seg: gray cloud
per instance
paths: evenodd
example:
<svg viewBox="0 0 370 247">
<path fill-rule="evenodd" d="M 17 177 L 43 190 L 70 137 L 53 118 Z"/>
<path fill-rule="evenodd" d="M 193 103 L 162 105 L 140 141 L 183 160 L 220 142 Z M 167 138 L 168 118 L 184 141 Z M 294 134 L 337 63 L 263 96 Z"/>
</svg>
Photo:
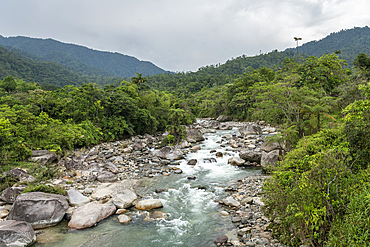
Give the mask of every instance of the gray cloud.
<svg viewBox="0 0 370 247">
<path fill-rule="evenodd" d="M 142 60 L 148 60 L 167 70 L 178 71 L 194 70 L 205 65 L 223 63 L 228 59 L 242 55 L 257 55 L 260 51 L 268 52 L 274 49 L 282 50 L 295 45 L 293 36 L 303 37 L 303 42 L 320 39 L 332 32 L 347 28 L 367 25 L 370 20 L 370 2 L 366 0 L 263 0 L 259 1 L 245 0 L 185 0 L 181 1 L 159 0 L 108 0 L 104 1 L 92 0 L 0 0 L 0 34 L 4 36 L 14 36 L 19 35 L 44 38 L 52 38 L 63 42 L 79 44 L 95 49 L 116 52 L 134 56 Z"/>
</svg>

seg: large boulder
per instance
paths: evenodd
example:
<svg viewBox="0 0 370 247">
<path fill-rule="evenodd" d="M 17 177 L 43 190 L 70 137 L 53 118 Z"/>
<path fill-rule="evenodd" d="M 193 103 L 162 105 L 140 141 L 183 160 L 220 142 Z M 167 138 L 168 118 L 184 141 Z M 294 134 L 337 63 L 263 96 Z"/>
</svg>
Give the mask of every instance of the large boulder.
<svg viewBox="0 0 370 247">
<path fill-rule="evenodd" d="M 115 165 L 111 162 L 107 162 L 109 163 L 104 164 L 104 168 L 113 173 L 116 174 L 118 173 L 118 169 L 116 165 Z M 118 159 L 117 157 L 116 160 Z M 120 155 L 119 157 L 121 157 Z"/>
<path fill-rule="evenodd" d="M 32 151 L 33 155 L 34 156 L 30 158 L 31 161 L 39 163 L 44 164 L 50 163 L 56 160 L 57 160 L 57 155 L 54 153 L 50 152 L 46 150 L 34 150 L 36 151 Z"/>
<path fill-rule="evenodd" d="M 245 164 L 245 160 L 241 158 L 237 157 L 233 157 L 229 159 L 228 158 L 228 163 L 235 166 L 243 166 Z"/>
<path fill-rule="evenodd" d="M 251 162 L 255 162 L 260 163 L 262 154 L 259 152 L 254 151 L 250 150 L 249 150 L 244 149 L 239 152 L 239 157 L 247 161 Z"/>
<path fill-rule="evenodd" d="M 269 153 L 263 151 L 262 153 L 261 162 L 261 167 L 263 168 L 267 168 L 268 165 L 275 166 L 276 166 L 276 162 L 278 161 L 279 157 L 279 150 L 274 150 L 270 152 L 267 152 Z"/>
<path fill-rule="evenodd" d="M 163 207 L 163 206 L 162 202 L 158 199 L 146 199 L 148 200 L 143 200 L 138 202 L 135 206 L 136 209 L 148 211 L 152 209 L 159 208 Z"/>
<path fill-rule="evenodd" d="M 120 193 L 116 195 L 113 199 L 113 204 L 118 208 L 123 209 L 128 208 L 132 206 L 135 200 L 137 200 L 137 196 L 132 190 L 126 189 L 121 191 L 120 192 Z"/>
<path fill-rule="evenodd" d="M 153 151 L 153 154 L 157 156 L 158 157 L 165 159 L 171 160 L 176 160 L 184 158 L 184 156 L 181 150 L 174 148 L 176 147 L 171 146 L 168 146 L 164 147 L 162 149 Z"/>
<path fill-rule="evenodd" d="M 83 229 L 88 228 L 93 226 L 97 223 L 103 220 L 111 215 L 115 213 L 117 207 L 109 205 L 92 203 L 88 203 L 88 204 L 78 208 L 73 211 L 71 219 L 68 224 L 68 227 L 74 229 Z"/>
<path fill-rule="evenodd" d="M 24 187 L 11 187 L 2 191 L 0 199 L 5 202 L 8 203 L 14 203 L 14 200 L 15 202 L 17 196 L 21 194 L 24 189 Z"/>
<path fill-rule="evenodd" d="M 29 246 L 33 244 L 36 240 L 36 236 L 34 231 L 31 225 L 28 223 L 24 221 L 7 220 L 7 221 L 0 222 L 0 246 L 7 246 L 18 247 Z"/>
<path fill-rule="evenodd" d="M 187 142 L 193 143 L 199 141 L 204 141 L 203 133 L 198 129 L 190 128 L 186 130 L 186 134 L 185 138 Z"/>
<path fill-rule="evenodd" d="M 67 191 L 67 195 L 69 202 L 71 206 L 75 206 L 79 207 L 84 205 L 90 202 L 90 199 L 82 194 L 78 191 L 74 189 L 71 189 Z"/>
<path fill-rule="evenodd" d="M 277 142 L 265 142 L 261 145 L 260 149 L 265 152 L 267 152 L 267 153 L 277 149 L 281 149 L 281 147 L 279 143 Z"/>
<path fill-rule="evenodd" d="M 68 208 L 68 202 L 66 197 L 61 195 L 53 194 L 49 194 L 41 192 L 32 192 L 19 195 L 13 205 L 9 213 L 8 218 L 10 220 L 25 221 L 31 224 L 34 229 L 44 228 L 58 224 L 63 218 L 65 213 Z"/>
<path fill-rule="evenodd" d="M 245 136 L 248 135 L 256 135 L 261 133 L 262 131 L 261 127 L 259 125 L 255 124 L 247 124 L 243 126 L 239 129 L 239 131 L 240 133 Z"/>
<path fill-rule="evenodd" d="M 231 197 L 228 197 L 222 200 L 222 202 L 226 205 L 232 207 L 239 207 L 240 205 L 240 203 Z"/>
</svg>

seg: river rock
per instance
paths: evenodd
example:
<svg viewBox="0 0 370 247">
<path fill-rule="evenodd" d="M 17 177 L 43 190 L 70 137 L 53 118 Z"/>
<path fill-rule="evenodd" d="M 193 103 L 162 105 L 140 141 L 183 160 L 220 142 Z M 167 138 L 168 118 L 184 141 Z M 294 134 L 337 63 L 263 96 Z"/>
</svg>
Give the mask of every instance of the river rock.
<svg viewBox="0 0 370 247">
<path fill-rule="evenodd" d="M 169 215 L 165 212 L 159 211 L 152 211 L 154 212 L 150 212 L 144 220 L 149 221 L 153 221 L 162 219 L 166 219 L 168 216 Z"/>
<path fill-rule="evenodd" d="M 245 136 L 248 135 L 256 135 L 261 133 L 262 131 L 261 127 L 255 124 L 249 125 L 251 124 L 247 124 L 243 126 L 239 129 L 239 131 L 240 133 Z"/>
<path fill-rule="evenodd" d="M 46 150 L 38 150 L 41 151 L 47 151 L 42 153 L 44 153 L 44 154 L 40 156 L 35 156 L 30 158 L 30 162 L 31 161 L 38 163 L 45 164 L 50 163 L 56 160 L 57 160 L 57 155 Z M 40 154 L 37 152 L 35 152 L 35 154 Z"/>
<path fill-rule="evenodd" d="M 136 139 L 132 146 L 133 150 L 137 151 L 141 151 L 144 147 L 144 145 L 140 139 Z"/>
<path fill-rule="evenodd" d="M 216 119 L 216 121 L 223 122 L 229 121 L 233 119 L 229 116 L 221 115 Z"/>
<path fill-rule="evenodd" d="M 128 223 L 133 220 L 132 219 L 132 218 L 126 215 L 122 214 L 121 213 L 118 217 L 117 215 L 117 218 L 119 222 L 119 223 L 124 224 L 124 223 Z"/>
<path fill-rule="evenodd" d="M 113 173 L 116 174 L 118 173 L 118 169 L 116 165 L 115 165 L 111 162 L 107 162 L 109 163 L 104 164 L 104 168 Z M 118 157 L 121 158 L 123 160 L 121 156 Z M 117 159 L 116 160 L 117 162 Z"/>
<path fill-rule="evenodd" d="M 71 189 L 67 191 L 67 195 L 69 202 L 71 206 L 75 206 L 79 207 L 84 205 L 90 202 L 90 199 L 87 197 L 83 195 L 78 191 L 74 189 Z"/>
<path fill-rule="evenodd" d="M 246 197 L 248 198 L 244 198 L 241 202 L 241 206 L 242 205 L 252 204 L 253 202 L 253 198 L 249 197 Z"/>
<path fill-rule="evenodd" d="M 11 170 L 7 172 L 5 172 L 4 171 L 3 176 L 12 176 L 16 177 L 19 181 L 24 182 L 30 182 L 30 183 L 35 181 L 35 178 L 27 173 L 27 172 L 21 169 L 17 168 Z"/>
<path fill-rule="evenodd" d="M 267 168 L 268 165 L 275 166 L 276 166 L 276 162 L 278 161 L 279 157 L 279 150 L 274 150 L 268 153 L 264 152 L 262 152 L 261 163 L 261 167 L 263 168 Z"/>
<path fill-rule="evenodd" d="M 198 129 L 190 128 L 186 130 L 186 132 L 185 139 L 190 143 L 192 143 L 200 141 L 204 141 L 203 133 Z"/>
<path fill-rule="evenodd" d="M 225 123 L 221 123 L 219 126 L 219 129 L 222 130 L 232 130 L 233 127 L 230 125 Z"/>
<path fill-rule="evenodd" d="M 115 196 L 112 201 L 115 206 L 120 209 L 124 209 L 128 208 L 132 206 L 135 200 L 137 200 L 137 196 L 132 190 L 126 189 L 121 191 L 120 192 L 120 193 Z"/>
<path fill-rule="evenodd" d="M 13 205 L 9 213 L 8 218 L 10 220 L 25 221 L 31 224 L 34 229 L 37 229 L 52 226 L 58 224 L 62 219 L 65 213 L 68 208 L 68 202 L 66 197 L 61 195 L 42 193 L 44 192 L 32 192 L 19 195 Z"/>
<path fill-rule="evenodd" d="M 247 161 L 260 163 L 262 154 L 259 152 L 254 151 L 250 150 L 242 149 L 244 150 L 240 150 L 239 155 L 240 158 Z"/>
<path fill-rule="evenodd" d="M 225 205 L 233 207 L 239 207 L 240 205 L 240 203 L 231 197 L 228 197 L 222 200 L 222 201 Z"/>
<path fill-rule="evenodd" d="M 237 157 L 233 157 L 229 159 L 228 158 L 228 163 L 235 166 L 243 166 L 245 164 L 245 160 L 241 158 Z"/>
<path fill-rule="evenodd" d="M 261 146 L 260 148 L 262 151 L 267 152 L 267 153 L 277 149 L 281 149 L 280 144 L 277 142 L 268 143 L 270 142 L 264 142 Z"/>
<path fill-rule="evenodd" d="M 190 148 L 190 150 L 195 151 L 197 151 L 201 149 L 202 148 L 198 145 L 196 146 L 194 146 Z"/>
<path fill-rule="evenodd" d="M 226 235 L 222 235 L 218 237 L 214 240 L 214 242 L 216 245 L 220 244 L 218 245 L 226 244 L 228 240 L 228 237 Z"/>
<path fill-rule="evenodd" d="M 74 229 L 83 229 L 88 228 L 93 226 L 97 223 L 103 220 L 111 215 L 115 213 L 117 207 L 113 206 L 101 204 L 97 204 L 91 202 L 87 204 L 74 210 L 71 219 L 68 224 L 68 227 Z"/>
<path fill-rule="evenodd" d="M 178 160 L 184 158 L 184 156 L 181 150 L 177 149 L 172 146 L 168 146 L 164 147 L 162 149 L 153 151 L 153 154 L 158 157 L 165 159 L 172 160 Z"/>
<path fill-rule="evenodd" d="M 117 176 L 111 172 L 107 171 L 102 171 L 100 172 L 99 172 L 97 177 L 98 181 L 103 183 L 112 182 L 116 182 L 117 180 Z"/>
<path fill-rule="evenodd" d="M 197 159 L 192 159 L 190 160 L 189 160 L 187 164 L 190 165 L 196 165 L 197 163 Z"/>
<path fill-rule="evenodd" d="M 216 157 L 221 157 L 222 158 L 223 157 L 223 153 L 222 152 L 218 152 L 214 155 L 216 155 Z"/>
<path fill-rule="evenodd" d="M 7 220 L 7 221 L 0 222 L 0 239 L 1 241 L 0 246 L 7 246 L 18 247 L 29 246 L 33 244 L 36 240 L 36 236 L 34 231 L 31 225 L 28 223 L 24 221 Z"/>
<path fill-rule="evenodd" d="M 143 200 L 138 202 L 135 206 L 136 209 L 148 211 L 152 209 L 159 208 L 163 207 L 163 206 L 162 202 L 158 199 L 146 199 L 148 200 Z"/>
<path fill-rule="evenodd" d="M 24 189 L 23 187 L 10 187 L 2 191 L 0 199 L 3 201 L 7 203 L 14 203 L 14 200 L 15 202 L 17 196 L 21 194 Z"/>
</svg>

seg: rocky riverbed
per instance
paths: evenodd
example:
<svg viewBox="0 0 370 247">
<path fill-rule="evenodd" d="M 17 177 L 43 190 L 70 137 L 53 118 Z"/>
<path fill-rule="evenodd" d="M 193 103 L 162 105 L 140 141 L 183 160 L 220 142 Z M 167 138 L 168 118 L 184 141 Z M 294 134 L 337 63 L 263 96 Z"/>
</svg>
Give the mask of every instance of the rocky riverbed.
<svg viewBox="0 0 370 247">
<path fill-rule="evenodd" d="M 219 130 L 229 130 L 237 126 L 240 132 L 232 134 L 225 134 L 219 142 L 220 146 L 236 153 L 227 160 L 231 165 L 243 167 L 264 166 L 268 163 L 276 162 L 279 156 L 279 147 L 276 143 L 267 145 L 264 141 L 266 135 L 277 134 L 276 129 L 263 123 L 250 123 L 230 122 L 222 123 L 212 120 L 198 122 L 188 128 L 185 140 L 177 147 L 170 147 L 158 148 L 163 135 L 152 136 L 148 135 L 134 137 L 128 140 L 100 144 L 90 149 L 76 150 L 64 159 L 60 159 L 57 164 L 63 176 L 46 183 L 64 187 L 68 191 L 66 199 L 49 198 L 45 195 L 29 195 L 27 199 L 17 196 L 23 188 L 11 188 L 10 196 L 2 195 L 2 219 L 22 221 L 29 222 L 34 229 L 45 227 L 60 222 L 61 218 L 47 220 L 38 218 L 34 222 L 20 213 L 16 214 L 18 207 L 22 207 L 32 201 L 50 201 L 61 206 L 53 209 L 53 213 L 58 212 L 69 222 L 68 229 L 82 229 L 96 225 L 100 221 L 115 213 L 118 217 L 119 222 L 126 224 L 132 220 L 126 213 L 130 207 L 145 211 L 155 208 L 164 207 L 159 200 L 148 201 L 145 194 L 139 194 L 136 190 L 137 186 L 141 181 L 155 177 L 183 173 L 179 167 L 180 161 L 186 155 L 197 152 L 200 148 L 200 141 L 204 140 L 203 133 L 213 133 Z M 269 222 L 267 218 L 263 216 L 262 208 L 263 204 L 260 197 L 260 191 L 266 176 L 246 177 L 227 187 L 228 196 L 219 201 L 226 209 L 220 214 L 230 218 L 236 227 L 238 240 L 227 241 L 222 235 L 215 243 L 219 245 L 250 246 L 282 246 L 276 239 L 272 239 L 268 226 Z M 40 162 L 47 162 L 56 158 L 55 155 L 45 152 L 35 152 L 34 160 Z M 148 219 L 156 220 L 167 217 L 166 213 L 159 213 L 152 215 L 148 215 Z M 208 158 L 210 163 L 226 154 L 211 150 L 215 158 Z M 93 221 L 87 221 L 91 214 L 95 217 Z M 44 231 L 37 231 L 40 240 Z M 30 237 L 29 244 L 34 240 L 31 230 Z M 23 173 L 23 178 L 32 179 Z M 197 164 L 197 160 L 193 161 L 193 166 Z M 40 226 L 40 221 L 45 223 Z"/>
</svg>

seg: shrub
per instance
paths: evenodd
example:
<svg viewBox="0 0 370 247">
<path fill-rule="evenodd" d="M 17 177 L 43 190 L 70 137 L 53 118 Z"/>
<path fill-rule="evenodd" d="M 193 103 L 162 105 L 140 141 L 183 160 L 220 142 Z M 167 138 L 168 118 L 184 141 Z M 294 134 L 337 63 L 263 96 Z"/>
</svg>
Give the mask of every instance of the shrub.
<svg viewBox="0 0 370 247">
<path fill-rule="evenodd" d="M 66 192 L 63 188 L 49 185 L 39 184 L 37 185 L 31 185 L 22 192 L 22 193 L 37 192 L 43 192 L 47 193 L 56 194 L 65 195 L 66 193 Z"/>
</svg>

